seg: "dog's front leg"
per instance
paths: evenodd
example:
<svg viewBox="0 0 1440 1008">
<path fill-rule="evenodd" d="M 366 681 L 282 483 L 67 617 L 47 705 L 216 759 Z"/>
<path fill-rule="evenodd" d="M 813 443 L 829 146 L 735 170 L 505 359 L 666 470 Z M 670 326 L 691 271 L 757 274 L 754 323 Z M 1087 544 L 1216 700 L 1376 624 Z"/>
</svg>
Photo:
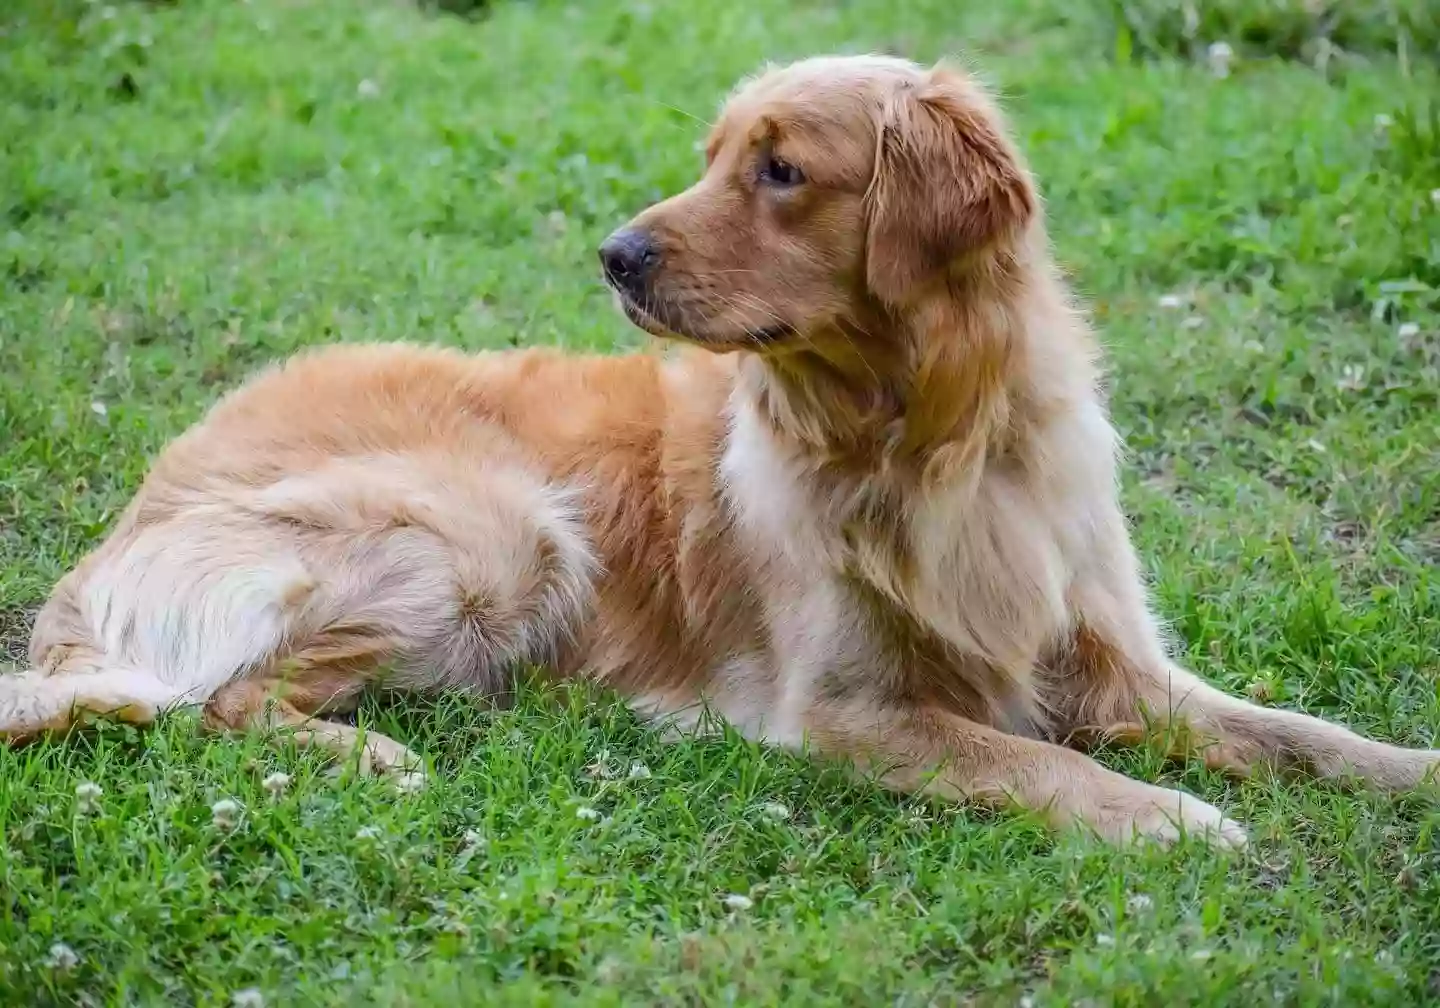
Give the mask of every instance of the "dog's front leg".
<svg viewBox="0 0 1440 1008">
<path fill-rule="evenodd" d="M 1100 740 L 1132 744 L 1161 740 L 1175 755 L 1200 755 L 1208 764 L 1244 776 L 1258 766 L 1319 776 L 1356 778 L 1383 790 L 1406 790 L 1440 774 L 1440 750 L 1408 749 L 1369 739 L 1336 724 L 1315 717 L 1253 704 L 1215 688 L 1169 659 L 1147 603 L 1129 545 L 1116 530 L 1107 561 L 1097 566 L 1075 586 L 1075 623 L 1071 641 L 1055 664 L 1060 697 L 1053 698 L 1078 741 Z"/>
<path fill-rule="evenodd" d="M 869 700 L 864 703 L 829 702 L 812 707 L 805 718 L 808 742 L 818 751 L 846 757 L 875 772 L 884 785 L 905 791 L 923 791 L 947 798 L 970 800 L 993 808 L 1016 806 L 1037 812 L 1053 825 L 1086 827 L 1112 843 L 1148 840 L 1169 844 L 1187 834 L 1224 848 L 1244 846 L 1244 830 L 1211 806 L 1186 793 L 1142 783 L 1106 769 L 1081 753 L 1045 742 L 1009 735 L 934 708 L 896 708 Z"/>
</svg>

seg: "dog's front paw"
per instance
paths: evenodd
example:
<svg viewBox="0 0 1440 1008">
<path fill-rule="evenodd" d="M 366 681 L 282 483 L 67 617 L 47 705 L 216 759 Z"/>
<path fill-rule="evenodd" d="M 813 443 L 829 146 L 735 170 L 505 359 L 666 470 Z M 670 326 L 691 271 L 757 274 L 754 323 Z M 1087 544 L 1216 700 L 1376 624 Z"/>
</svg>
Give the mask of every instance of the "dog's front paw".
<svg viewBox="0 0 1440 1008">
<path fill-rule="evenodd" d="M 1246 832 L 1239 824 L 1227 818 L 1216 808 L 1187 793 L 1121 778 L 1122 784 L 1110 786 L 1088 795 L 1083 807 L 1075 810 L 1075 819 L 1109 841 L 1115 843 L 1154 842 L 1167 846 L 1173 845 L 1185 837 L 1202 840 L 1219 849 L 1236 850 L 1244 848 L 1248 841 Z"/>
</svg>

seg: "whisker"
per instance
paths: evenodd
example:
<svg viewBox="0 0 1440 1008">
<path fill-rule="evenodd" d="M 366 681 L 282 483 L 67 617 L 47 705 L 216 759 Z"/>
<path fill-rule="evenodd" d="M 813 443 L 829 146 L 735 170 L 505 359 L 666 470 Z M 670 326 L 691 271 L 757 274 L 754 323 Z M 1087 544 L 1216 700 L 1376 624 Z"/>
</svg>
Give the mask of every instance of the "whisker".
<svg viewBox="0 0 1440 1008">
<path fill-rule="evenodd" d="M 651 99 L 655 104 L 668 109 L 686 117 L 708 128 L 713 128 L 713 123 L 702 118 L 679 107 L 657 99 Z"/>
</svg>

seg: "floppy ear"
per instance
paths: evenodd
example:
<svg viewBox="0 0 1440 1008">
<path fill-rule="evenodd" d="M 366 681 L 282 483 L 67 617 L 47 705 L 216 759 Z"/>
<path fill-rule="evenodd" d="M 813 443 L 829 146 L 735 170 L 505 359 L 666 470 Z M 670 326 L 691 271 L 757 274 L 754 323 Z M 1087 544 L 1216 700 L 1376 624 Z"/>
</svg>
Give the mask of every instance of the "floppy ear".
<svg viewBox="0 0 1440 1008">
<path fill-rule="evenodd" d="M 1034 214 L 1037 200 L 1029 176 L 1003 131 L 1000 115 L 983 91 L 962 74 L 937 66 L 922 84 L 905 87 L 890 100 L 882 115 L 874 176 L 868 193 L 867 282 L 873 294 L 891 305 L 903 305 L 917 285 L 940 274 L 965 253 L 981 249 L 1022 228 Z"/>
</svg>

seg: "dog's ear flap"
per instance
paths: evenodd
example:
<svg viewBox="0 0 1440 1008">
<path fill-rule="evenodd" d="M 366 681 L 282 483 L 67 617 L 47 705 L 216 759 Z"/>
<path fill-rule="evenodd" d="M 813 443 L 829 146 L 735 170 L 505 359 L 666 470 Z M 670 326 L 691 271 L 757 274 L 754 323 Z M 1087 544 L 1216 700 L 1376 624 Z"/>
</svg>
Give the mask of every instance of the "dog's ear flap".
<svg viewBox="0 0 1440 1008">
<path fill-rule="evenodd" d="M 882 112 L 874 175 L 867 197 L 868 224 L 866 270 L 868 287 L 880 300 L 897 307 L 906 304 L 921 285 L 944 274 L 960 256 L 983 249 L 1023 228 L 1035 213 L 1037 198 L 1027 171 L 1005 135 L 998 112 L 981 89 L 964 76 L 942 66 L 931 71 L 925 82 L 900 88 Z"/>
</svg>

